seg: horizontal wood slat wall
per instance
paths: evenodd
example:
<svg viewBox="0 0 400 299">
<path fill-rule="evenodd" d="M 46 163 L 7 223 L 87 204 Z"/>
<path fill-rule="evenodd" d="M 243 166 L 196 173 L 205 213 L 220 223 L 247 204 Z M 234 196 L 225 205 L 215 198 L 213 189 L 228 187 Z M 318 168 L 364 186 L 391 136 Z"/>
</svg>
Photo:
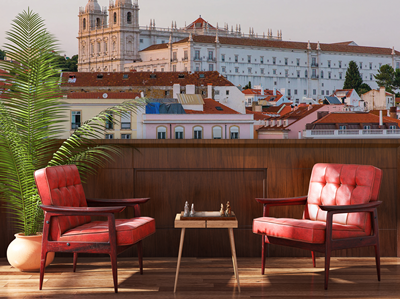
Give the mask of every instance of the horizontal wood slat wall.
<svg viewBox="0 0 400 299">
<path fill-rule="evenodd" d="M 378 209 L 379 219 L 381 252 L 382 256 L 400 256 L 400 214 L 399 195 L 397 190 L 400 174 L 400 141 L 396 140 L 107 140 L 99 143 L 118 144 L 123 147 L 123 155 L 99 171 L 97 175 L 90 178 L 85 187 L 87 197 L 106 198 L 151 197 L 150 201 L 142 206 L 142 214 L 156 218 L 157 228 L 156 233 L 144 241 L 144 255 L 155 257 L 176 257 L 178 253 L 180 230 L 173 227 L 175 214 L 181 211 L 186 200 L 190 203 L 194 202 L 196 210 L 219 210 L 221 202 L 225 204 L 228 199 L 238 218 L 239 228 L 234 230 L 237 254 L 241 257 L 261 257 L 261 237 L 252 233 L 251 227 L 253 219 L 262 215 L 262 206 L 255 201 L 255 197 L 271 197 L 298 196 L 307 194 L 309 181 L 313 165 L 320 162 L 331 163 L 366 164 L 373 165 L 383 170 L 383 180 L 380 197 L 383 203 Z M 182 256 L 210 257 L 229 256 L 230 252 L 228 232 L 222 229 L 192 229 L 187 231 Z M 4 257 L 8 244 L 13 239 L 10 218 L 0 206 L 0 257 Z M 268 256 L 310 256 L 309 252 L 293 248 L 269 245 Z M 302 216 L 303 207 L 275 207 L 271 211 L 273 216 L 298 218 Z M 334 252 L 335 256 L 373 256 L 373 248 L 362 248 Z M 128 209 L 116 217 L 121 218 L 133 216 L 133 211 Z M 137 255 L 134 248 L 122 254 L 126 256 Z"/>
</svg>

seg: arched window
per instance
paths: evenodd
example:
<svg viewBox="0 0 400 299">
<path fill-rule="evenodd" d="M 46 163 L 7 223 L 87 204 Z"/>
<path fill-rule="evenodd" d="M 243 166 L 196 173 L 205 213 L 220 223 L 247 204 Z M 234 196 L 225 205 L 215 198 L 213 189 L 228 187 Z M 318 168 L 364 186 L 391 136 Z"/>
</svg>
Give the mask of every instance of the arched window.
<svg viewBox="0 0 400 299">
<path fill-rule="evenodd" d="M 230 139 L 239 139 L 239 128 L 237 126 L 234 126 L 230 127 Z"/>
<path fill-rule="evenodd" d="M 114 20 L 114 24 L 118 23 L 117 22 L 117 14 L 115 11 L 113 15 Z"/>
<path fill-rule="evenodd" d="M 157 139 L 166 139 L 166 131 L 167 133 L 166 127 L 162 126 L 161 126 L 157 128 Z"/>
<path fill-rule="evenodd" d="M 86 18 L 84 18 L 83 21 L 83 28 L 85 31 L 86 27 Z"/>
<path fill-rule="evenodd" d="M 202 129 L 203 131 L 202 127 L 198 126 L 194 127 L 194 137 L 192 138 L 197 139 L 202 139 Z"/>
<path fill-rule="evenodd" d="M 107 52 L 108 51 L 107 42 L 104 42 L 104 51 Z"/>
<path fill-rule="evenodd" d="M 97 18 L 96 21 L 96 27 L 101 27 L 101 22 L 100 18 Z"/>
<path fill-rule="evenodd" d="M 184 139 L 184 128 L 180 126 L 176 126 L 178 127 L 175 127 L 175 139 Z"/>
<path fill-rule="evenodd" d="M 132 14 L 133 13 L 129 12 L 127 14 L 127 23 L 130 24 L 132 23 Z"/>
<path fill-rule="evenodd" d="M 213 139 L 222 139 L 222 128 L 219 126 L 214 126 L 212 130 L 213 135 Z"/>
<path fill-rule="evenodd" d="M 100 55 L 101 49 L 101 43 L 99 42 L 97 42 L 97 51 Z"/>
</svg>

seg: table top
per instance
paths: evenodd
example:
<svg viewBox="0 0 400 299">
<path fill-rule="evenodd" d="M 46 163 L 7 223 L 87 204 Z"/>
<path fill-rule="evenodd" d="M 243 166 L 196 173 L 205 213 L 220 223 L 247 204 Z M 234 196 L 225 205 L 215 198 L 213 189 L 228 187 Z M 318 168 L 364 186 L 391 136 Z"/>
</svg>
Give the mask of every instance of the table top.
<svg viewBox="0 0 400 299">
<path fill-rule="evenodd" d="M 174 226 L 176 228 L 237 228 L 238 226 L 238 222 L 236 218 L 236 216 L 234 220 L 220 220 L 219 221 L 217 216 L 215 220 L 204 220 L 206 219 L 200 220 L 202 219 L 196 220 L 181 220 L 181 213 L 177 213 L 176 216 Z"/>
</svg>

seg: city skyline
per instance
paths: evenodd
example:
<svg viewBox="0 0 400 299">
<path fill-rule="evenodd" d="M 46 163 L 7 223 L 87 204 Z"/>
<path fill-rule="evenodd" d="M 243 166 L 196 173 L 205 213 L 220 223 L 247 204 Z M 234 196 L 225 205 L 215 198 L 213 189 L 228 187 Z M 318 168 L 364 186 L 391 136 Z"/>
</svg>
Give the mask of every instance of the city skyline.
<svg viewBox="0 0 400 299">
<path fill-rule="evenodd" d="M 245 5 L 238 1 L 220 0 L 216 1 L 204 0 L 200 3 L 181 0 L 139 0 L 139 25 L 145 26 L 150 24 L 150 19 L 155 19 L 156 27 L 170 28 L 172 21 L 176 22 L 178 28 L 189 24 L 201 15 L 207 21 L 212 25 L 222 27 L 227 23 L 235 29 L 236 24 L 241 24 L 242 32 L 248 33 L 250 27 L 254 28 L 254 32 L 260 34 L 267 33 L 270 28 L 275 36 L 278 30 L 282 30 L 283 40 L 293 41 L 330 43 L 348 41 L 355 41 L 358 45 L 389 48 L 394 46 L 396 50 L 400 50 L 400 43 L 399 34 L 392 28 L 396 28 L 396 13 L 400 7 L 397 0 L 384 0 L 380 1 L 372 0 L 338 0 L 334 1 L 308 0 L 297 1 L 289 0 L 274 1 L 264 0 L 248 0 Z M 17 14 L 28 7 L 41 16 L 45 20 L 46 26 L 57 38 L 60 42 L 60 50 L 70 56 L 78 53 L 78 16 L 79 7 L 85 7 L 87 0 L 52 1 L 38 0 L 19 0 L 17 5 L 13 4 L 3 5 L 0 15 L 0 49 L 4 49 L 5 37 L 5 31 L 10 30 L 10 24 Z M 101 7 L 108 6 L 108 0 L 98 0 Z M 390 8 L 383 11 L 383 7 Z"/>
</svg>

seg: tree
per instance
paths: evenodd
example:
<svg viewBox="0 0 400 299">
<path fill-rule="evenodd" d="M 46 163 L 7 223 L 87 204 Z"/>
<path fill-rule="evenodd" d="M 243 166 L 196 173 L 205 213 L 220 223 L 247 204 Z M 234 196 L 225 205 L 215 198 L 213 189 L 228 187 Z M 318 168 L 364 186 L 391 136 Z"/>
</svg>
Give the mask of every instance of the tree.
<svg viewBox="0 0 400 299">
<path fill-rule="evenodd" d="M 359 93 L 359 89 L 363 81 L 361 76 L 357 65 L 354 61 L 350 61 L 349 64 L 346 74 L 343 89 L 355 89 L 357 93 Z"/>
<path fill-rule="evenodd" d="M 393 89 L 400 89 L 400 69 L 396 69 L 395 71 L 393 83 Z"/>
<path fill-rule="evenodd" d="M 56 58 L 56 60 L 61 70 L 64 71 L 77 72 L 78 55 L 74 55 L 71 59 L 64 57 L 63 55 L 55 54 Z"/>
<path fill-rule="evenodd" d="M 0 68 L 8 72 L 0 75 L 11 88 L 2 89 L 0 100 L 0 200 L 6 203 L 7 210 L 12 214 L 17 229 L 21 231 L 26 235 L 32 235 L 38 233 L 43 222 L 43 213 L 39 206 L 41 202 L 36 187 L 33 174 L 35 170 L 48 166 L 71 164 L 76 164 L 83 179 L 94 172 L 115 154 L 121 154 L 120 148 L 110 145 L 97 145 L 92 139 L 103 139 L 106 132 L 105 126 L 110 111 L 117 116 L 121 116 L 128 112 L 136 112 L 138 108 L 142 106 L 143 101 L 130 101 L 110 108 L 82 124 L 68 139 L 62 142 L 59 137 L 64 130 L 62 123 L 67 121 L 65 117 L 67 109 L 60 100 L 61 96 L 59 85 L 59 77 L 60 71 L 57 64 L 57 54 L 56 39 L 46 29 L 40 16 L 29 9 L 19 14 L 12 23 L 12 28 L 7 34 L 6 39 L 10 42 L 5 45 L 7 55 L 16 63 L 0 60 Z M 114 117 L 112 121 L 116 122 L 120 117 Z"/>
<path fill-rule="evenodd" d="M 253 88 L 252 87 L 252 85 L 250 81 L 249 80 L 248 84 L 243 87 L 244 90 L 249 89 Z"/>
<path fill-rule="evenodd" d="M 395 71 L 390 65 L 386 64 L 382 65 L 378 71 L 378 74 L 374 75 L 374 77 L 379 87 L 385 87 L 386 91 L 391 92 L 393 92 L 395 76 Z"/>
<path fill-rule="evenodd" d="M 5 51 L 0 50 L 0 60 L 4 60 L 4 58 L 6 55 Z"/>
<path fill-rule="evenodd" d="M 362 83 L 359 87 L 357 92 L 360 96 L 365 93 L 371 90 L 371 88 L 368 84 L 364 83 Z"/>
</svg>

